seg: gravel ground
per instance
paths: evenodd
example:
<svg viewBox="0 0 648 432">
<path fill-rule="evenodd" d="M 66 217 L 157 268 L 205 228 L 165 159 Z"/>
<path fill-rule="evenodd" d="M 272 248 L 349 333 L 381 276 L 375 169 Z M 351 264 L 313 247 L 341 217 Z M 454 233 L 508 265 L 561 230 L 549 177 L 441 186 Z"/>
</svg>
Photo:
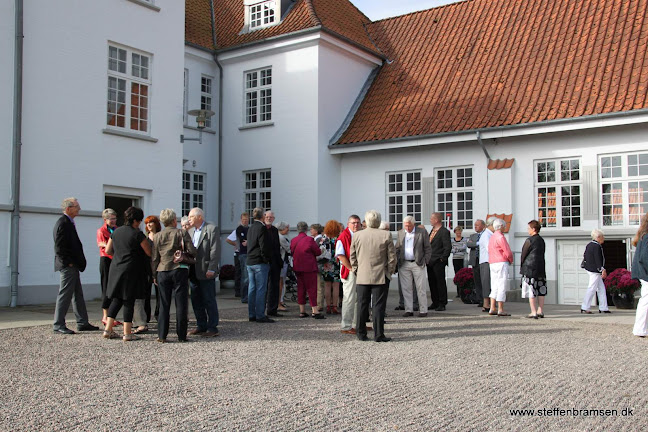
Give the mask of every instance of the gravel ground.
<svg viewBox="0 0 648 432">
<path fill-rule="evenodd" d="M 50 326 L 0 330 L 0 359 L 2 370 L 0 385 L 1 430 L 28 430 L 308 430 L 477 430 L 488 429 L 529 430 L 648 430 L 648 397 L 645 389 L 648 340 L 632 337 L 627 326 L 553 321 L 438 313 L 424 318 L 403 318 L 388 310 L 387 335 L 395 339 L 390 343 L 359 342 L 354 336 L 340 334 L 337 315 L 323 321 L 296 318 L 294 311 L 274 324 L 248 323 L 244 308 L 221 311 L 221 337 L 208 339 L 194 337 L 190 343 L 177 343 L 172 329 L 167 345 L 157 343 L 153 332 L 132 343 L 102 339 L 98 332 L 69 336 L 53 334 Z M 617 416 L 512 416 L 509 409 L 617 409 Z M 621 416 L 624 408 L 632 408 L 633 416 Z"/>
</svg>

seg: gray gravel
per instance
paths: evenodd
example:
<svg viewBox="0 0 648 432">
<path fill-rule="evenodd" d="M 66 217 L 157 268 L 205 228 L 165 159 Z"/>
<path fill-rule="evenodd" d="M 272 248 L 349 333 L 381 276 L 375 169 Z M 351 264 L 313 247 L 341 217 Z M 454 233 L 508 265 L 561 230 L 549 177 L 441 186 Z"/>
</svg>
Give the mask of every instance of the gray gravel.
<svg viewBox="0 0 648 432">
<path fill-rule="evenodd" d="M 154 332 L 133 343 L 102 339 L 99 332 L 68 336 L 53 334 L 50 326 L 0 330 L 0 386 L 1 430 L 308 430 L 479 430 L 490 429 L 637 430 L 648 430 L 648 398 L 645 390 L 648 341 L 631 336 L 629 326 L 544 320 L 437 313 L 426 318 L 402 318 L 390 309 L 386 333 L 395 340 L 386 344 L 359 341 L 353 336 L 339 334 L 339 316 L 322 321 L 297 318 L 294 311 L 274 324 L 248 323 L 244 307 L 221 311 L 221 337 L 211 339 L 193 338 L 191 343 L 178 344 L 172 331 L 167 344 L 156 343 Z M 513 417 L 508 410 L 529 408 L 590 409 L 618 409 L 618 417 Z M 622 409 L 633 408 L 634 416 L 620 416 Z"/>
</svg>

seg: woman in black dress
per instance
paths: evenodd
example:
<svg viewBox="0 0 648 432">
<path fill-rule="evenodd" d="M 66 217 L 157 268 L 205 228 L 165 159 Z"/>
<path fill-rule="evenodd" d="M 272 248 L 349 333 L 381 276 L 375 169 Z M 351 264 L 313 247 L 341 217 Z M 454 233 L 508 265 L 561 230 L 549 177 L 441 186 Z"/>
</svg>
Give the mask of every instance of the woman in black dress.
<svg viewBox="0 0 648 432">
<path fill-rule="evenodd" d="M 139 228 L 144 216 L 142 209 L 130 206 L 124 213 L 124 226 L 120 227 L 114 231 L 106 247 L 107 253 L 113 254 L 113 260 L 110 268 L 107 292 L 107 297 L 112 300 L 108 312 L 108 318 L 103 337 L 110 339 L 118 336 L 112 330 L 115 318 L 122 306 L 124 307 L 123 340 L 130 341 L 135 339 L 131 331 L 133 318 L 135 299 L 143 297 L 141 291 L 145 287 L 147 279 L 147 273 L 146 269 L 147 257 L 151 255 L 151 246 L 145 235 Z"/>
<path fill-rule="evenodd" d="M 544 302 L 547 292 L 547 288 L 545 266 L 545 243 L 543 239 L 539 234 L 541 226 L 537 220 L 533 220 L 528 223 L 528 232 L 530 237 L 525 242 L 522 249 L 520 274 L 522 275 L 522 298 L 529 298 L 529 302 L 531 313 L 526 317 L 534 319 L 544 318 Z"/>
</svg>

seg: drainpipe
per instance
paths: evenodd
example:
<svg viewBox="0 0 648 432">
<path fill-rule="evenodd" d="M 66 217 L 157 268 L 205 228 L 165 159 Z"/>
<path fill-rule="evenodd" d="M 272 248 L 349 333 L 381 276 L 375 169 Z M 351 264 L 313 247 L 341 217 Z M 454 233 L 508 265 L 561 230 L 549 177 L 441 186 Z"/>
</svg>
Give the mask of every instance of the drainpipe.
<svg viewBox="0 0 648 432">
<path fill-rule="evenodd" d="M 14 64 L 14 90 L 13 117 L 12 170 L 11 184 L 12 196 L 12 206 L 10 244 L 11 293 L 11 307 L 17 307 L 18 290 L 19 238 L 20 206 L 20 182 L 21 150 L 22 98 L 22 94 L 23 48 L 23 0 L 15 0 L 15 41 Z"/>
<path fill-rule="evenodd" d="M 218 169 L 218 223 L 221 229 L 223 225 L 222 218 L 222 181 L 223 177 L 222 173 L 223 169 L 222 154 L 222 142 L 223 94 L 223 70 L 222 66 L 218 60 L 216 52 L 214 52 L 213 57 L 216 64 L 219 70 L 219 83 L 218 114 L 218 156 L 219 160 Z M 215 50 L 217 46 L 217 42 L 215 28 L 215 15 L 214 0 L 210 0 L 211 21 L 212 27 L 212 41 Z"/>
<path fill-rule="evenodd" d="M 491 159 L 489 155 L 481 138 L 481 133 L 478 129 L 478 131 L 476 131 L 476 136 L 477 140 L 487 159 L 488 163 Z M 489 188 L 489 179 L 488 170 L 487 168 L 486 182 L 487 192 L 486 196 L 487 202 L 487 214 L 491 213 L 490 212 Z"/>
</svg>

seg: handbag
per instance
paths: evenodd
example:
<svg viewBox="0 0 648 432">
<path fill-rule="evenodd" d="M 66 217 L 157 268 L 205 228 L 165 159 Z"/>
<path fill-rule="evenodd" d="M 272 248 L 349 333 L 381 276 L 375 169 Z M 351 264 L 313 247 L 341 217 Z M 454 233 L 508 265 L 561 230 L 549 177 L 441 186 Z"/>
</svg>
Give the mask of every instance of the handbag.
<svg viewBox="0 0 648 432">
<path fill-rule="evenodd" d="M 191 265 L 196 263 L 195 257 L 191 254 L 185 250 L 185 246 L 183 236 L 180 230 L 181 249 L 175 250 L 174 255 L 173 262 L 176 263 L 187 264 Z"/>
</svg>

